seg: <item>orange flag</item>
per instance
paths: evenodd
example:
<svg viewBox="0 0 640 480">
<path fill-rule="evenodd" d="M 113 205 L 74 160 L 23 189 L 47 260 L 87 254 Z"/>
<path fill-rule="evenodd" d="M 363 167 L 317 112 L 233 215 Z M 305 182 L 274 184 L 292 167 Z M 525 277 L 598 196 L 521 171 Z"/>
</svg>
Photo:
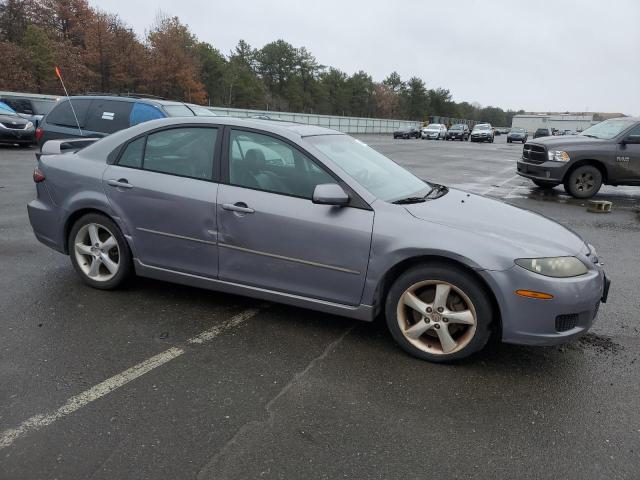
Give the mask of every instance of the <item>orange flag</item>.
<svg viewBox="0 0 640 480">
<path fill-rule="evenodd" d="M 55 73 L 58 78 L 62 79 L 61 77 L 61 73 L 59 67 L 55 66 Z"/>
</svg>

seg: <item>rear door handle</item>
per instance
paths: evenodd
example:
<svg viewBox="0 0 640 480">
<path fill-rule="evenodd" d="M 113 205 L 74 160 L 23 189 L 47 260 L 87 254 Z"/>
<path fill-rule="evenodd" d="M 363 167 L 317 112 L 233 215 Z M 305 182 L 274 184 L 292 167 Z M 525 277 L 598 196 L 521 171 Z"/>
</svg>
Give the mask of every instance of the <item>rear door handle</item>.
<svg viewBox="0 0 640 480">
<path fill-rule="evenodd" d="M 132 186 L 126 179 L 122 179 L 114 180 L 116 179 L 111 179 L 107 181 L 108 185 L 113 187 L 124 188 L 128 189 L 133 188 L 133 184 Z"/>
<path fill-rule="evenodd" d="M 243 202 L 238 202 L 234 204 L 232 204 L 226 203 L 221 206 L 224 210 L 243 213 L 254 213 L 255 211 L 254 209 L 250 208 Z"/>
</svg>

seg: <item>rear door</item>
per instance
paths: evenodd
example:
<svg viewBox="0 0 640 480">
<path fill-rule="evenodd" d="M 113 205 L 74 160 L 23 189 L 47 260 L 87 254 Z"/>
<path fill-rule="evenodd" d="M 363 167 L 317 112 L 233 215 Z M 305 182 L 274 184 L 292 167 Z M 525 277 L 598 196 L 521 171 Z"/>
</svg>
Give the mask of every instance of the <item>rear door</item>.
<svg viewBox="0 0 640 480">
<path fill-rule="evenodd" d="M 182 126 L 159 130 L 133 140 L 125 147 L 116 164 L 108 166 L 103 176 L 103 182 L 111 204 L 124 226 L 127 235 L 133 245 L 134 255 L 143 264 L 206 277 L 215 278 L 218 272 L 216 216 L 216 199 L 218 187 L 220 136 L 218 127 Z"/>
<path fill-rule="evenodd" d="M 230 133 L 226 150 L 228 155 L 223 176 L 229 183 L 220 185 L 218 207 L 220 279 L 345 304 L 358 305 L 361 299 L 368 264 L 374 212 L 363 208 L 330 206 L 314 204 L 311 199 L 315 185 L 339 181 L 308 154 L 286 141 L 263 132 L 232 129 Z"/>
</svg>

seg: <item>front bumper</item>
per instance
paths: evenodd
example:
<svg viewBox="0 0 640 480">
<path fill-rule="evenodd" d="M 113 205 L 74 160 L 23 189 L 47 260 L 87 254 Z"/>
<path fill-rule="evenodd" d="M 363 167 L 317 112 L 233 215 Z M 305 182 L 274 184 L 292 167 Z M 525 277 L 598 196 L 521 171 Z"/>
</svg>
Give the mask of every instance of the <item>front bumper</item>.
<svg viewBox="0 0 640 480">
<path fill-rule="evenodd" d="M 547 161 L 540 164 L 534 164 L 519 160 L 517 163 L 517 174 L 527 178 L 543 180 L 549 181 L 549 180 L 561 183 L 569 167 L 568 162 L 563 162 Z"/>
<path fill-rule="evenodd" d="M 601 301 L 606 301 L 610 283 L 600 265 L 593 264 L 587 274 L 570 278 L 556 278 L 546 277 L 516 266 L 504 271 L 485 271 L 481 273 L 492 287 L 498 302 L 502 323 L 502 340 L 507 343 L 534 345 L 552 345 L 567 342 L 585 333 L 592 325 L 597 315 Z M 515 292 L 518 288 L 553 294 L 553 299 L 543 300 L 519 296 Z"/>
<path fill-rule="evenodd" d="M 427 139 L 435 139 L 439 138 L 440 134 L 438 133 L 434 133 L 428 132 L 430 133 L 422 132 L 421 137 Z"/>
<path fill-rule="evenodd" d="M 23 129 L 16 129 L 0 128 L 0 142 L 16 143 L 20 143 L 29 144 L 35 143 L 35 129 L 29 129 L 27 130 Z"/>
</svg>

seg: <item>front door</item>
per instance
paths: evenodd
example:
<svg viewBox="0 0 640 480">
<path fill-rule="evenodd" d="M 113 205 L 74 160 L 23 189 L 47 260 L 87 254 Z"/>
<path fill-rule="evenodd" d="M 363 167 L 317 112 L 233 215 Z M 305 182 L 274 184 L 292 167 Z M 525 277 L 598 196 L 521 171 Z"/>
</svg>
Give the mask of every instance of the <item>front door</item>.
<svg viewBox="0 0 640 480">
<path fill-rule="evenodd" d="M 121 220 L 132 243 L 135 257 L 143 264 L 213 278 L 217 277 L 218 265 L 216 241 L 216 200 L 218 184 L 213 181 L 218 129 L 206 127 L 181 127 L 158 131 L 131 141 L 125 148 L 116 165 L 109 165 L 103 176 L 103 183 L 113 209 Z"/>
<path fill-rule="evenodd" d="M 618 174 L 618 179 L 627 183 L 640 184 L 640 126 L 636 126 L 624 136 L 627 143 L 618 145 L 616 156 L 616 163 Z"/>
<path fill-rule="evenodd" d="M 219 279 L 345 304 L 358 305 L 361 299 L 368 264 L 374 212 L 363 208 L 329 206 L 314 204 L 311 200 L 315 185 L 338 182 L 335 178 L 310 157 L 294 146 L 281 139 L 251 131 L 230 130 L 228 168 L 229 185 L 220 185 L 218 196 L 219 256 Z"/>
</svg>

